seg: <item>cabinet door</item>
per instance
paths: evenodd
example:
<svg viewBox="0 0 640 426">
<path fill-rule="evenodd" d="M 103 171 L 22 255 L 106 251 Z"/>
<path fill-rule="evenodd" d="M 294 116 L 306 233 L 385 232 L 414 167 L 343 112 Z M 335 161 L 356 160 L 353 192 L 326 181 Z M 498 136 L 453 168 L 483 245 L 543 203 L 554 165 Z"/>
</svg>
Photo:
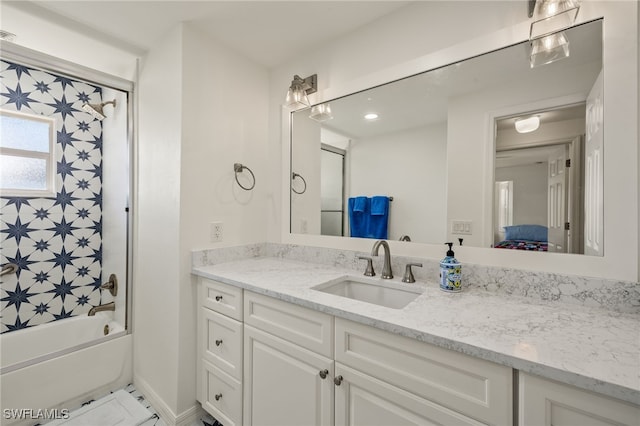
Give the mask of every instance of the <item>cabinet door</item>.
<svg viewBox="0 0 640 426">
<path fill-rule="evenodd" d="M 520 372 L 519 377 L 519 426 L 577 426 L 632 425 L 636 426 L 640 424 L 640 406 L 630 404 L 612 399 L 576 388 Z"/>
<path fill-rule="evenodd" d="M 317 425 L 328 426 L 333 425 L 334 394 L 333 373 L 333 364 L 332 360 L 245 324 L 244 337 L 244 423 L 248 425 L 271 425 L 284 426 Z M 328 370 L 324 380 L 319 373 Z"/>
<path fill-rule="evenodd" d="M 343 378 L 335 389 L 335 426 L 385 426 L 418 425 L 422 426 L 431 425 L 480 425 L 484 424 L 389 384 L 340 364 L 336 362 L 336 377 Z"/>
</svg>

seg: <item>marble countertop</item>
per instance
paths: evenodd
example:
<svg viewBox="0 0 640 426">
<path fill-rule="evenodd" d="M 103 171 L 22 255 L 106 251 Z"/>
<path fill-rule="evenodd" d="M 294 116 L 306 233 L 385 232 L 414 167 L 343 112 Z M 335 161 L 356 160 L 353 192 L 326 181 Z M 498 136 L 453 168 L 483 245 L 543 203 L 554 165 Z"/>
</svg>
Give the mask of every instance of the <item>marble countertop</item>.
<svg viewBox="0 0 640 426">
<path fill-rule="evenodd" d="M 391 280 L 378 280 L 403 285 L 421 286 L 425 292 L 402 309 L 392 309 L 317 291 L 310 288 L 346 276 L 362 276 L 352 270 L 317 264 L 267 257 L 250 259 L 193 268 L 193 274 L 225 283 L 347 319 L 528 372 L 640 405 L 640 315 L 628 314 L 555 302 L 540 302 L 514 296 L 467 289 L 461 293 L 443 293 L 435 283 L 402 284 L 399 276 Z"/>
</svg>

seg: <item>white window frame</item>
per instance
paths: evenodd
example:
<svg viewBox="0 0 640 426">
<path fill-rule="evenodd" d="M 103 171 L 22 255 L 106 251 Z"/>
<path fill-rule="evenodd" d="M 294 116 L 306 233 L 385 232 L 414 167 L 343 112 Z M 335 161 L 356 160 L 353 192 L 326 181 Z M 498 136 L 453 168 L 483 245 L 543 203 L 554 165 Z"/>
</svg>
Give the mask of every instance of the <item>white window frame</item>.
<svg viewBox="0 0 640 426">
<path fill-rule="evenodd" d="M 54 197 L 56 194 L 56 154 L 55 150 L 56 146 L 56 121 L 52 118 L 33 114 L 29 114 L 2 109 L 0 109 L 0 115 L 4 115 L 18 118 L 26 120 L 37 121 L 48 124 L 49 132 L 49 152 L 44 152 L 2 147 L 0 145 L 0 155 L 8 155 L 12 156 L 46 160 L 46 179 L 47 187 L 45 190 L 33 189 L 9 188 L 0 188 L 0 196 L 5 197 Z"/>
</svg>

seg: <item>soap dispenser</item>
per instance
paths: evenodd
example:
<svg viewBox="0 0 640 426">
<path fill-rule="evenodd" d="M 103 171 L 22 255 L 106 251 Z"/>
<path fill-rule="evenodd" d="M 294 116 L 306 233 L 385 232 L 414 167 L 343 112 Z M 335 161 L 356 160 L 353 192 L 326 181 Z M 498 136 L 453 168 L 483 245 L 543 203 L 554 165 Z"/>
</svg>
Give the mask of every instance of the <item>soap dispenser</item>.
<svg viewBox="0 0 640 426">
<path fill-rule="evenodd" d="M 449 246 L 446 256 L 440 263 L 440 289 L 449 292 L 458 292 L 462 291 L 461 280 L 461 265 L 455 257 L 455 254 L 452 249 L 453 243 L 449 242 L 444 244 Z"/>
</svg>

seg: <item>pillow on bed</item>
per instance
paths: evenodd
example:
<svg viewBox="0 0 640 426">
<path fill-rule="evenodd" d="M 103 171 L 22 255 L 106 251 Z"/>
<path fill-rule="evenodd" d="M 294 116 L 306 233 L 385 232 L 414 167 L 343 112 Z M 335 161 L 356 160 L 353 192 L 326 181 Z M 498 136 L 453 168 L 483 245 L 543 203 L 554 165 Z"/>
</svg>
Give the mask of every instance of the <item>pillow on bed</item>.
<svg viewBox="0 0 640 426">
<path fill-rule="evenodd" d="M 516 225 L 514 226 L 508 226 L 504 227 L 506 240 L 520 240 L 533 241 L 548 242 L 548 229 L 546 226 L 536 225 Z"/>
</svg>

